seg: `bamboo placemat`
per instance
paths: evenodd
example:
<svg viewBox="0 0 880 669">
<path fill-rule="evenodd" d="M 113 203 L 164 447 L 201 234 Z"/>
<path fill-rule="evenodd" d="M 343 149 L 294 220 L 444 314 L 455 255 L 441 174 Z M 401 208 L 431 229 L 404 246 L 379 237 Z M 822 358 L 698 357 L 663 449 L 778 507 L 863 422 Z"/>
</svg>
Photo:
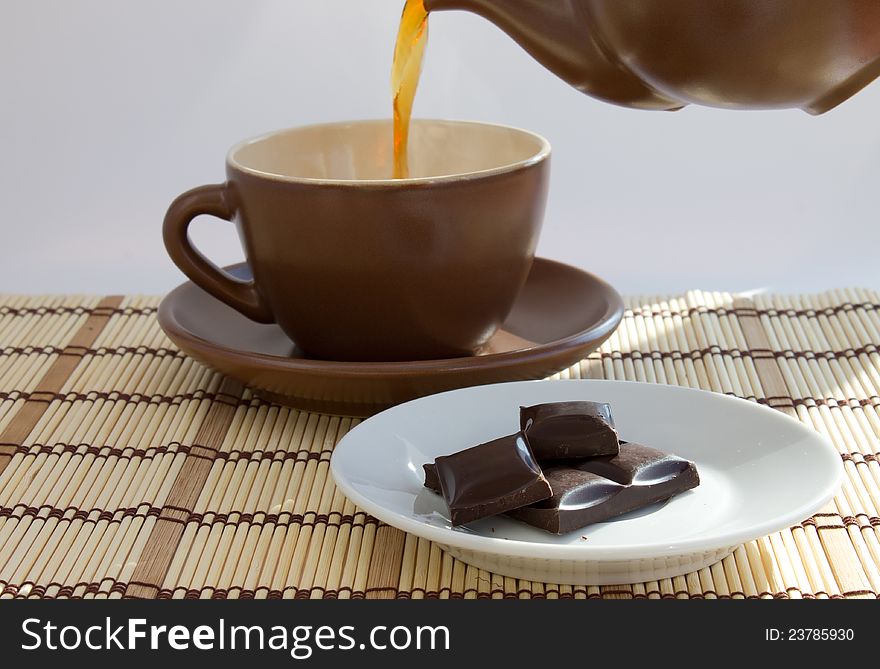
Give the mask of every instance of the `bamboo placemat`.
<svg viewBox="0 0 880 669">
<path fill-rule="evenodd" d="M 864 290 L 840 290 L 819 295 L 742 297 L 695 291 L 680 297 L 630 297 L 623 324 L 599 352 L 559 376 L 577 378 L 611 378 L 683 385 L 741 396 L 783 410 L 831 438 L 845 464 L 846 478 L 841 492 L 822 512 L 782 532 L 745 544 L 719 564 L 682 577 L 632 585 L 577 587 L 508 579 L 458 562 L 431 543 L 386 526 L 357 509 L 335 489 L 327 468 L 334 444 L 358 421 L 307 413 L 271 405 L 178 352 L 156 325 L 156 297 L 0 296 L 0 597 L 278 598 L 486 598 L 877 598 L 880 591 L 880 447 L 880 295 Z"/>
</svg>

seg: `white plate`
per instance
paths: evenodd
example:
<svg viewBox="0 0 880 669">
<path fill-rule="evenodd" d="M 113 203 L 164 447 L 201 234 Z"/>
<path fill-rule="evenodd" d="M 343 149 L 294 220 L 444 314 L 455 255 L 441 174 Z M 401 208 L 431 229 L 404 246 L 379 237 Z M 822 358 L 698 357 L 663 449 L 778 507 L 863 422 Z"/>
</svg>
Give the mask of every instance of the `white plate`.
<svg viewBox="0 0 880 669">
<path fill-rule="evenodd" d="M 538 581 L 575 584 L 604 584 L 648 581 L 687 573 L 719 561 L 740 544 L 787 527 L 810 516 L 830 500 L 840 486 L 843 470 L 840 456 L 826 438 L 786 415 L 755 403 L 715 393 L 670 386 L 619 381 L 573 380 L 519 382 L 467 388 L 418 399 L 382 412 L 358 425 L 337 444 L 331 460 L 331 471 L 337 485 L 356 505 L 385 523 L 435 542 L 461 561 L 504 575 Z M 423 487 L 423 463 L 517 430 L 519 406 L 565 400 L 609 401 L 621 439 L 639 442 L 695 461 L 702 481 L 699 486 L 670 500 L 560 537 L 500 515 L 453 529 L 443 498 Z"/>
</svg>

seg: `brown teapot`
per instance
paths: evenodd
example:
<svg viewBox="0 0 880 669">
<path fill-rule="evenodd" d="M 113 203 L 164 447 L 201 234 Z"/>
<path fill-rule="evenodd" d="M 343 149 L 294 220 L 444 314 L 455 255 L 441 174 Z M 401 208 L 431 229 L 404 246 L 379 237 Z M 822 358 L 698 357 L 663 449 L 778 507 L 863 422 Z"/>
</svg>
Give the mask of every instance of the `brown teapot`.
<svg viewBox="0 0 880 669">
<path fill-rule="evenodd" d="M 843 102 L 880 75 L 880 0 L 424 0 L 427 11 L 459 9 L 477 13 L 499 26 L 542 64 L 579 90 L 600 99 L 633 108 L 672 110 L 691 104 L 743 109 L 800 108 L 817 115 Z"/>
</svg>

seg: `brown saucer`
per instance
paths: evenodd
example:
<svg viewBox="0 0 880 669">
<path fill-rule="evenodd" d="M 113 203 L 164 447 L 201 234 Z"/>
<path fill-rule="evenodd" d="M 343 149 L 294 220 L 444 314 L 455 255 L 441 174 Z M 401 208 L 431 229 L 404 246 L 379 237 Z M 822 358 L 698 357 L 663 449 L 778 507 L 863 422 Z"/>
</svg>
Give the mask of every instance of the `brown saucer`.
<svg viewBox="0 0 880 669">
<path fill-rule="evenodd" d="M 365 416 L 410 399 L 455 388 L 499 382 L 543 378 L 576 363 L 601 345 L 619 325 L 625 308 L 619 294 L 604 281 L 575 267 L 536 257 L 528 279 L 503 327 L 478 355 L 460 358 L 405 362 L 339 362 L 307 358 L 276 325 L 256 324 L 187 281 L 164 297 L 158 312 L 159 323 L 167 335 L 179 348 L 205 364 L 253 388 L 256 393 L 269 400 L 308 411 L 353 416 Z M 238 264 L 225 269 L 239 279 L 251 278 L 247 264 Z"/>
</svg>

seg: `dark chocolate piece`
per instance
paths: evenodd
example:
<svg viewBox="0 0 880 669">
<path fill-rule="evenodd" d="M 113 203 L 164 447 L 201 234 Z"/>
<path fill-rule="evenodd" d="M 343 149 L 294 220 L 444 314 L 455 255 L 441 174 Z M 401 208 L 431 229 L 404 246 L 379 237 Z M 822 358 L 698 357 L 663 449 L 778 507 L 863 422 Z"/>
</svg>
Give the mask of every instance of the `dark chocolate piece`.
<svg viewBox="0 0 880 669">
<path fill-rule="evenodd" d="M 515 509 L 508 512 L 509 516 L 550 532 L 560 534 L 575 530 L 669 498 L 699 485 L 699 478 L 695 465 L 688 461 L 639 444 L 621 442 L 619 455 L 606 458 L 598 458 L 544 468 L 544 473 L 553 491 L 553 497 L 527 507 Z"/>
<path fill-rule="evenodd" d="M 442 491 L 436 465 L 433 463 L 427 463 L 423 465 L 425 477 L 424 482 L 425 487 L 441 495 Z"/>
<path fill-rule="evenodd" d="M 448 507 L 453 525 L 460 525 L 546 499 L 552 495 L 552 490 L 531 452 L 524 433 L 519 432 L 446 456 L 438 457 L 435 462 L 438 477 L 443 495 Z"/>
<path fill-rule="evenodd" d="M 699 481 L 695 466 L 688 461 L 674 455 L 640 444 L 621 441 L 619 454 L 607 457 L 601 457 L 580 461 L 573 465 L 578 468 L 612 480 L 626 486 L 643 486 L 659 484 L 670 480 L 684 472 L 692 470 L 696 481 L 695 486 Z"/>
<path fill-rule="evenodd" d="M 618 435 L 615 429 L 609 404 L 584 401 L 574 401 L 542 404 L 520 408 L 520 427 L 527 435 L 533 453 L 538 461 L 583 458 L 617 454 L 619 447 Z"/>
</svg>

